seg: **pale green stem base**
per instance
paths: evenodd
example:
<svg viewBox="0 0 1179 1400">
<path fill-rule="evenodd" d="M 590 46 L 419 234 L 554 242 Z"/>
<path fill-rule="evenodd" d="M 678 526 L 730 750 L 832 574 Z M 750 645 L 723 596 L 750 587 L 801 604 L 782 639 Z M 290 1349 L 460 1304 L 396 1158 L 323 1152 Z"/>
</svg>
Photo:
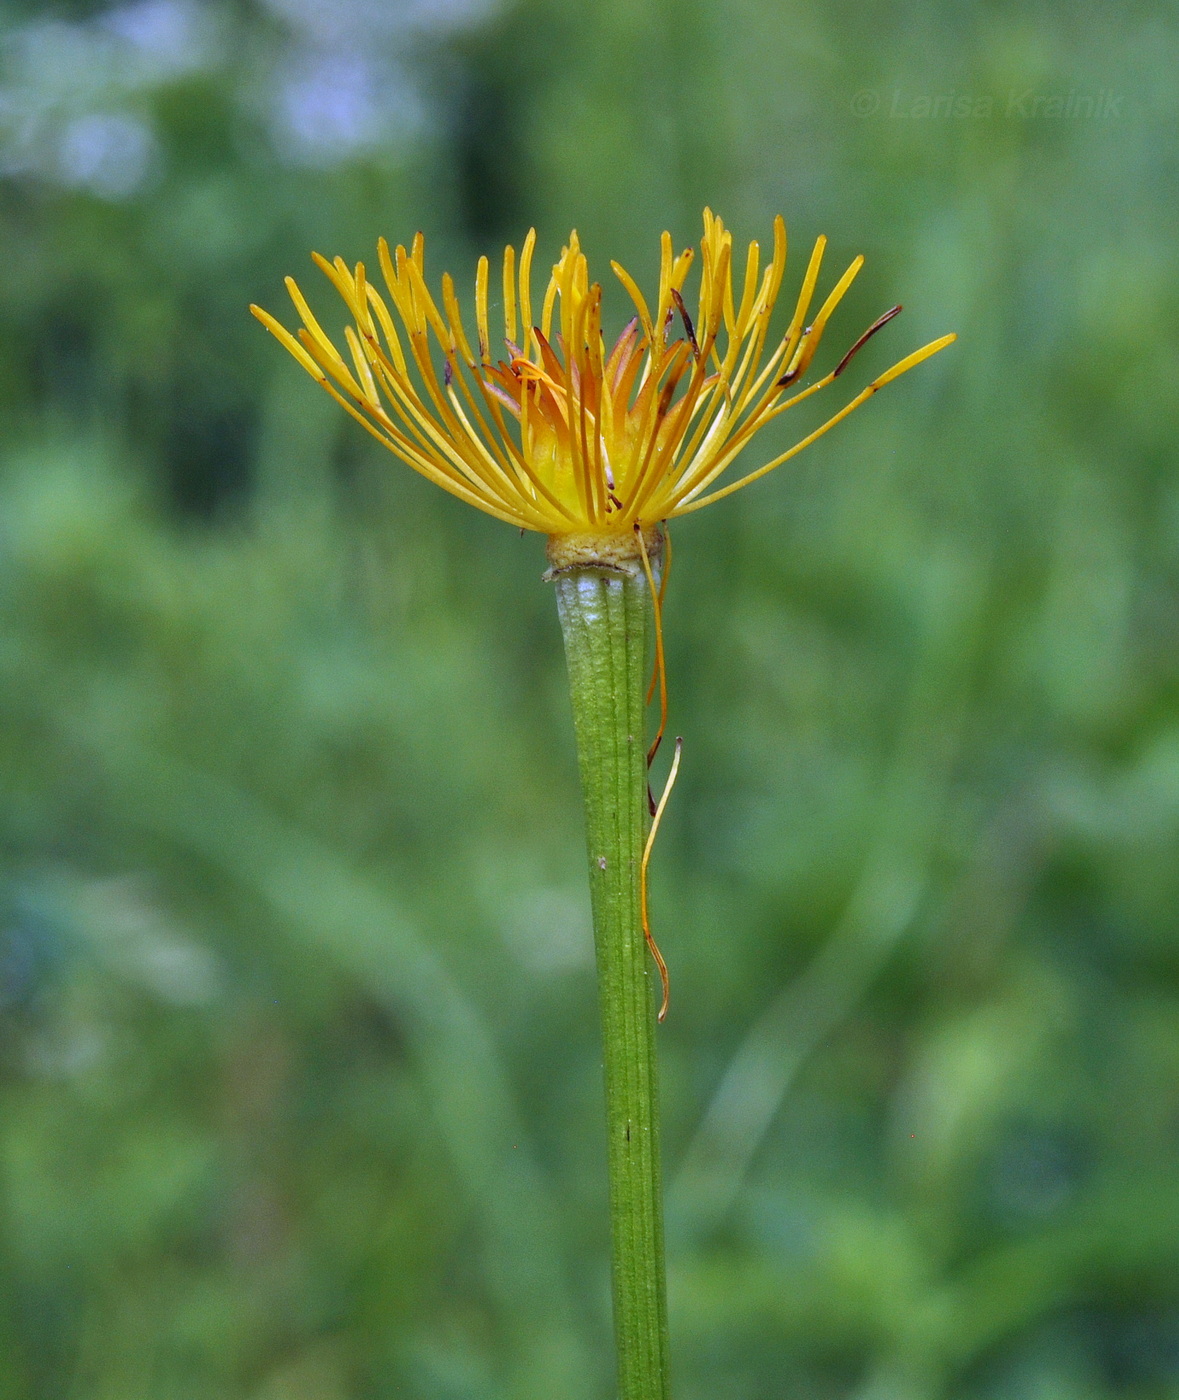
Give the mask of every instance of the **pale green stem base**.
<svg viewBox="0 0 1179 1400">
<path fill-rule="evenodd" d="M 647 646 L 651 606 L 647 582 L 642 572 L 575 567 L 554 578 L 565 642 L 584 801 L 604 1055 L 615 1331 L 618 1355 L 619 1400 L 668 1400 L 668 1347 L 652 969 L 646 950 L 640 917 L 640 864 L 648 823 L 646 800 L 645 709 Z"/>
</svg>

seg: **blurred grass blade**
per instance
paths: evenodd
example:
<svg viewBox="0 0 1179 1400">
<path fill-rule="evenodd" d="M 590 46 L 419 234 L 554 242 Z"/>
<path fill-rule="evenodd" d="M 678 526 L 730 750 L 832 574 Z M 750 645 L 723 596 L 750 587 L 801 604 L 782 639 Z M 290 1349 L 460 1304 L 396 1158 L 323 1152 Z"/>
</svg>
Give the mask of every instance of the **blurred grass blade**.
<svg viewBox="0 0 1179 1400">
<path fill-rule="evenodd" d="M 745 1034 L 722 1076 L 669 1190 L 668 1218 L 679 1227 L 704 1232 L 724 1218 L 736 1200 L 753 1159 L 805 1061 L 852 1012 L 914 921 L 927 888 L 946 794 L 960 746 L 967 702 L 965 691 L 984 591 L 982 567 L 944 552 L 926 563 L 922 640 L 879 814 L 877 833 L 859 881 L 835 930 L 801 974 L 780 992 Z"/>
<path fill-rule="evenodd" d="M 476 1008 L 434 952 L 418 936 L 390 898 L 313 839 L 284 825 L 248 794 L 161 753 L 123 751 L 109 766 L 110 778 L 127 786 L 120 805 L 155 835 L 214 864 L 219 871 L 261 897 L 292 936 L 329 957 L 399 1016 L 434 1114 L 470 1200 L 480 1213 L 485 1241 L 481 1265 L 512 1334 L 519 1373 L 511 1393 L 537 1400 L 588 1395 L 593 1370 L 578 1332 L 560 1245 L 559 1217 L 531 1152 L 498 1050 Z"/>
</svg>

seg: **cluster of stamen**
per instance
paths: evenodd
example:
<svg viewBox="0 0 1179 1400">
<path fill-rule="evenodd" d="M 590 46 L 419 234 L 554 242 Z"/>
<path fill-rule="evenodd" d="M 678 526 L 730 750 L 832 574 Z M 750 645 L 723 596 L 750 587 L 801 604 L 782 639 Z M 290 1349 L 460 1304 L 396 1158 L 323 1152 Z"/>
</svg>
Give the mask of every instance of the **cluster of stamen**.
<svg viewBox="0 0 1179 1400">
<path fill-rule="evenodd" d="M 608 351 L 601 330 L 602 287 L 589 281 L 587 263 L 575 232 L 553 268 L 536 324 L 530 287 L 535 230 L 524 241 L 518 262 L 513 247 L 505 249 L 502 280 L 505 356 L 492 357 L 488 307 L 489 263 L 480 258 L 475 283 L 476 343 L 467 337 L 451 277 L 443 275 L 441 306 L 426 287 L 422 236 L 408 250 L 379 243 L 379 264 L 389 301 L 368 280 L 365 267 L 313 256 L 341 294 L 355 323 L 345 328 L 347 360 L 319 324 L 292 278 L 286 283 L 303 323 L 295 337 L 260 307 L 251 309 L 317 381 L 390 450 L 439 486 L 502 520 L 551 535 L 624 532 L 697 509 L 744 486 L 801 451 L 876 391 L 955 339 L 947 335 L 900 360 L 800 442 L 739 480 L 711 489 L 757 431 L 837 379 L 866 340 L 901 309 L 893 308 L 867 329 L 834 369 L 805 388 L 786 395 L 808 371 L 831 315 L 861 269 L 862 256 L 853 261 L 812 318 L 808 320 L 825 248 L 823 237 L 814 246 L 791 321 L 770 349 L 770 324 L 787 262 L 783 220 L 775 220 L 773 255 L 763 270 L 756 241 L 748 247 L 739 302 L 734 296 L 731 233 L 706 209 L 696 314 L 690 314 L 683 290 L 696 253 L 674 254 L 670 234 L 663 234 L 658 296 L 653 312 L 629 273 L 611 264 L 635 306 L 635 314 Z"/>
</svg>

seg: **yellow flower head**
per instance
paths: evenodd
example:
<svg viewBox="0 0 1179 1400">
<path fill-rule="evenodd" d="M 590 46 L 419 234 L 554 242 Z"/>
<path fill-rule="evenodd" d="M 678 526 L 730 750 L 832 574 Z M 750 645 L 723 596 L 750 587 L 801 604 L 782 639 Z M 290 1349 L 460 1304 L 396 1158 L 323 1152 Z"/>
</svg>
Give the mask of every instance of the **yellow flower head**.
<svg viewBox="0 0 1179 1400">
<path fill-rule="evenodd" d="M 736 481 L 711 489 L 760 427 L 838 379 L 854 352 L 900 308 L 879 317 L 829 373 L 793 393 L 812 362 L 830 317 L 864 263 L 857 256 L 808 323 L 826 240 L 816 241 L 790 324 L 768 352 L 770 323 L 787 261 L 783 219 L 775 219 L 773 257 L 762 271 L 756 241 L 749 244 L 739 302 L 733 292 L 731 232 L 706 208 L 695 316 L 688 311 L 684 289 L 695 251 L 674 255 L 670 234 L 664 232 L 658 294 L 653 310 L 627 271 L 612 263 L 637 312 L 610 349 L 602 337 L 600 284 L 591 282 L 575 231 L 554 267 L 535 323 L 530 277 L 536 230 L 528 232 L 518 260 L 511 245 L 505 249 L 502 283 L 505 357 L 494 358 L 488 312 L 489 264 L 480 258 L 475 285 L 476 344 L 466 333 L 451 276 L 443 274 L 441 307 L 426 287 L 422 235 L 409 250 L 379 242 L 379 263 L 389 300 L 367 279 L 365 267 L 312 255 L 344 299 L 355 324 L 346 327 L 347 357 L 327 337 L 292 278 L 286 284 L 303 323 L 296 337 L 257 305 L 250 309 L 318 382 L 391 451 L 442 488 L 504 521 L 552 536 L 619 534 L 697 509 L 746 485 L 795 455 L 885 385 L 956 339 L 947 334 L 900 360 L 795 446 Z"/>
</svg>

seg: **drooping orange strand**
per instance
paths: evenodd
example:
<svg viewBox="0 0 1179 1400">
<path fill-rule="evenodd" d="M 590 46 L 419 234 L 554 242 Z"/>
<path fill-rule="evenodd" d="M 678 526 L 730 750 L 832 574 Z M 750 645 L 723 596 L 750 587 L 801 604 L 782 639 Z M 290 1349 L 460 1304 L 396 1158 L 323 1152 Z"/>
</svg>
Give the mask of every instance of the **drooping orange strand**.
<svg viewBox="0 0 1179 1400">
<path fill-rule="evenodd" d="M 669 525 L 665 520 L 661 526 L 664 542 L 663 561 L 657 599 L 660 617 L 666 592 L 672 561 L 672 544 Z M 660 654 L 657 652 L 646 696 L 646 703 L 650 705 L 660 674 Z"/>
<path fill-rule="evenodd" d="M 662 1023 L 667 1013 L 670 991 L 669 976 L 666 964 L 650 930 L 648 907 L 648 863 L 660 822 L 678 772 L 682 748 L 682 737 L 677 739 L 671 768 L 659 803 L 654 803 L 648 781 L 648 802 L 652 820 L 640 866 L 640 892 L 642 923 L 644 938 L 659 971 L 662 988 L 662 999 L 658 1019 Z M 657 675 L 660 687 L 661 716 L 659 730 L 647 754 L 647 766 L 649 770 L 665 731 L 667 715 L 667 688 L 665 658 L 662 633 L 662 604 L 670 561 L 670 537 L 665 533 L 666 557 L 660 585 L 656 586 L 642 530 L 636 527 L 641 559 L 651 595 L 656 629 L 655 673 L 646 698 L 649 704 Z"/>
<path fill-rule="evenodd" d="M 659 749 L 666 726 L 668 704 L 665 659 L 662 630 L 662 609 L 663 587 L 656 587 L 641 527 L 635 526 L 643 565 L 651 593 L 655 624 L 655 673 L 658 677 L 660 693 L 660 724 L 656 735 L 647 753 L 647 765 L 649 769 Z M 647 702 L 650 702 L 654 680 L 648 690 Z"/>
<path fill-rule="evenodd" d="M 648 862 L 665 808 L 678 774 L 682 750 L 682 736 L 676 738 L 673 759 L 666 783 L 654 815 L 642 858 L 640 886 L 642 923 L 645 940 L 659 971 L 662 988 L 662 999 L 657 1019 L 661 1024 L 664 1020 L 669 1006 L 670 988 L 667 966 L 650 931 L 648 912 Z"/>
</svg>

